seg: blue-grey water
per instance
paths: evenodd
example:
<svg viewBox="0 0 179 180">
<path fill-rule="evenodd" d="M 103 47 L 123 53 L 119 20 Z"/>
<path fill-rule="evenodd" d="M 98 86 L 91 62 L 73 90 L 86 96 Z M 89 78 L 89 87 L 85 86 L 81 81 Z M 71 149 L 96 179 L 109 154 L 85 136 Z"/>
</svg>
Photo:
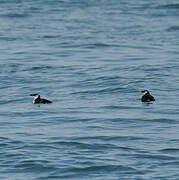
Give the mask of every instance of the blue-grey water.
<svg viewBox="0 0 179 180">
<path fill-rule="evenodd" d="M 78 180 L 152 180 L 175 180 L 179 179 L 179 32 L 179 0 L 136 0 L 132 1 L 122 0 L 27 0 L 0 0 L 0 139 L 0 180 L 49 180 L 53 179 Z M 42 97 L 53 101 L 53 103 L 39 106 L 32 103 L 31 93 L 39 93 Z M 142 103 L 140 99 L 144 89 L 148 89 L 157 100 L 153 103 Z"/>
</svg>

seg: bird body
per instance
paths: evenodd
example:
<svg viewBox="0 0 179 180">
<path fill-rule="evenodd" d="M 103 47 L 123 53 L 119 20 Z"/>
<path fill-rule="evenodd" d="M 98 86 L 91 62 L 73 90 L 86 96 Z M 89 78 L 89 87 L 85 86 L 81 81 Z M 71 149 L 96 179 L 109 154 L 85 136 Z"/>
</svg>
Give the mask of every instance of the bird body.
<svg viewBox="0 0 179 180">
<path fill-rule="evenodd" d="M 150 94 L 148 90 L 142 90 L 144 91 L 140 91 L 145 95 L 142 96 L 141 101 L 144 102 L 148 102 L 155 101 L 155 98 Z"/>
<path fill-rule="evenodd" d="M 47 104 L 52 103 L 52 101 L 48 101 L 50 100 L 40 98 L 40 95 L 38 94 L 31 94 L 29 95 L 34 97 L 33 104 L 38 104 L 42 103 L 43 104 Z"/>
</svg>

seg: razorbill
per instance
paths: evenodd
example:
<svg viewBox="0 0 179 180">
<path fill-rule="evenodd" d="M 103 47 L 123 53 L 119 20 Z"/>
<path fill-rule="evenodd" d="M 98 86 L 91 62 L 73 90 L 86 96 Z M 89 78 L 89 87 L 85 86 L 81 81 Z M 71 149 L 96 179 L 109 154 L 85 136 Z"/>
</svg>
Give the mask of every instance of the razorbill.
<svg viewBox="0 0 179 180">
<path fill-rule="evenodd" d="M 144 91 L 140 91 L 144 94 L 141 99 L 142 102 L 146 102 L 155 101 L 155 98 L 150 94 L 148 90 L 142 90 Z"/>
<path fill-rule="evenodd" d="M 52 101 L 48 101 L 50 100 L 40 98 L 40 95 L 38 94 L 31 94 L 29 95 L 34 97 L 33 104 L 41 104 L 39 103 L 47 104 L 52 103 Z"/>
</svg>

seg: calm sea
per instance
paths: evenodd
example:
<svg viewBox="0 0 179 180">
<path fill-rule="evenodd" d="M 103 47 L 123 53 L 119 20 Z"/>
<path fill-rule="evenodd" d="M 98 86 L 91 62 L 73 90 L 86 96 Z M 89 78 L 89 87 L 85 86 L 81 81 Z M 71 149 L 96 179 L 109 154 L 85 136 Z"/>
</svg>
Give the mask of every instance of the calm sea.
<svg viewBox="0 0 179 180">
<path fill-rule="evenodd" d="M 179 0 L 134 0 L 130 1 L 122 0 L 0 0 L 0 139 L 0 180 L 50 180 L 54 179 L 77 180 L 179 180 L 179 175 Z M 38 93 L 44 98 L 51 100 L 53 104 L 43 105 L 33 105 L 30 93 Z M 155 98 L 156 102 L 147 104 L 140 101 L 143 89 L 148 89 Z"/>
</svg>

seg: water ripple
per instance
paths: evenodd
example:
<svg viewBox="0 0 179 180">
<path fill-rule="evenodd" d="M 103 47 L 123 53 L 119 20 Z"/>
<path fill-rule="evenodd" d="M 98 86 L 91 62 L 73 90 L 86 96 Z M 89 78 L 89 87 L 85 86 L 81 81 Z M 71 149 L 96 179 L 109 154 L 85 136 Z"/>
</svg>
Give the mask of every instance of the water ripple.
<svg viewBox="0 0 179 180">
<path fill-rule="evenodd" d="M 0 0 L 0 20 L 1 24 L 0 33 L 0 90 L 1 94 L 0 107 L 0 154 L 1 158 L 0 165 L 0 179 L 64 179 L 91 180 L 114 179 L 168 179 L 177 180 L 179 175 L 178 171 L 179 163 L 178 116 L 179 98 L 178 61 L 179 57 L 178 44 L 178 28 L 179 5 L 177 1 L 173 2 L 135 0 L 131 1 L 119 0 L 91 0 L 87 1 L 77 0 L 29 0 L 25 1 L 19 0 Z M 52 104 L 33 105 L 30 93 L 38 93 L 44 98 L 52 100 Z M 153 103 L 141 103 L 141 93 L 143 89 L 148 89 L 157 100 Z"/>
</svg>

